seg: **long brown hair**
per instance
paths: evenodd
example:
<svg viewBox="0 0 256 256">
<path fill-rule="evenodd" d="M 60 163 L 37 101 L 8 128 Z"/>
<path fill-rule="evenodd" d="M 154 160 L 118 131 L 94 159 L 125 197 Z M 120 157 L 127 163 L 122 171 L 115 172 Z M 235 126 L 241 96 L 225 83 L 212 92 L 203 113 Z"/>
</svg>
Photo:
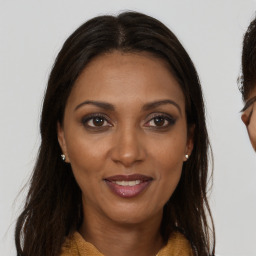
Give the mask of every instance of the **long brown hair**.
<svg viewBox="0 0 256 256">
<path fill-rule="evenodd" d="M 214 228 L 207 198 L 208 166 L 209 141 L 205 121 L 205 114 L 203 98 L 199 79 L 194 66 L 189 56 L 174 34 L 164 25 L 156 19 L 140 13 L 132 12 L 124 12 L 116 17 L 112 16 L 99 16 L 88 21 L 82 25 L 67 39 L 57 57 L 48 81 L 48 85 L 45 95 L 40 125 L 41 137 L 41 144 L 37 160 L 30 183 L 30 187 L 23 211 L 17 221 L 15 238 L 16 238 L 17 255 L 34 256 L 55 256 L 59 255 L 64 238 L 79 228 L 83 217 L 81 210 L 81 192 L 74 178 L 70 165 L 64 163 L 60 158 L 61 150 L 57 139 L 56 122 L 62 123 L 66 103 L 75 81 L 86 66 L 95 56 L 115 50 L 126 52 L 149 52 L 169 62 L 170 70 L 177 80 L 185 96 L 187 124 L 195 126 L 194 139 L 194 149 L 188 161 L 184 163 L 180 181 L 174 193 L 165 206 L 161 228 L 162 236 L 166 242 L 173 230 L 178 230 L 184 234 L 191 243 L 195 255 L 206 256 L 214 254 L 215 243 Z M 212 229 L 210 230 L 207 219 L 209 215 Z"/>
</svg>

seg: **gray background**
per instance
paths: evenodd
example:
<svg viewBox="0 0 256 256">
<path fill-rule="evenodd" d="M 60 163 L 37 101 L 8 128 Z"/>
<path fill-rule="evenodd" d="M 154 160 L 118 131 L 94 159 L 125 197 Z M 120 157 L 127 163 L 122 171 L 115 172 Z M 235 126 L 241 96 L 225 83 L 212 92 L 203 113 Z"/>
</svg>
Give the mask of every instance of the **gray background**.
<svg viewBox="0 0 256 256">
<path fill-rule="evenodd" d="M 96 0 L 92 1 L 42 0 L 37 1 L 21 0 L 0 0 L 0 255 L 15 255 L 13 238 L 14 224 L 26 191 L 21 189 L 28 179 L 35 160 L 40 139 L 38 130 L 42 98 L 48 75 L 56 55 L 65 40 L 80 24 L 96 15 L 103 14 L 116 14 L 122 10 L 137 10 L 153 16 L 161 20 L 176 34 L 187 50 L 195 64 L 199 73 L 205 95 L 207 110 L 207 121 L 214 154 L 214 184 L 210 199 L 216 226 L 217 246 L 217 254 L 223 256 L 251 256 L 256 255 L 255 243 L 256 238 L 256 156 L 252 149 L 244 127 L 241 122 L 239 112 L 242 107 L 241 97 L 237 87 L 237 80 L 240 70 L 240 61 L 242 37 L 256 10 L 256 1 L 244 0 L 176 0 L 162 1 L 134 0 L 124 1 L 112 0 L 104 1 Z"/>
</svg>

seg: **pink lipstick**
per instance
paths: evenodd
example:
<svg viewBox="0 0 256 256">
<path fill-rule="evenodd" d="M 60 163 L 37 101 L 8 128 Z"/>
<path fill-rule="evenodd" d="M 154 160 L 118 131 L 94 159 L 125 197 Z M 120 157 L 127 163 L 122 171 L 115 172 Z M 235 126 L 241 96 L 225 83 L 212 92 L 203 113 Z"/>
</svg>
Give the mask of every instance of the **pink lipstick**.
<svg viewBox="0 0 256 256">
<path fill-rule="evenodd" d="M 154 178 L 143 175 L 138 174 L 135 174 L 131 175 L 118 175 L 109 177 L 105 179 L 104 179 L 106 183 L 111 190 L 113 192 L 117 195 L 124 198 L 129 198 L 134 197 L 138 195 L 144 191 L 150 184 L 153 179 Z"/>
</svg>

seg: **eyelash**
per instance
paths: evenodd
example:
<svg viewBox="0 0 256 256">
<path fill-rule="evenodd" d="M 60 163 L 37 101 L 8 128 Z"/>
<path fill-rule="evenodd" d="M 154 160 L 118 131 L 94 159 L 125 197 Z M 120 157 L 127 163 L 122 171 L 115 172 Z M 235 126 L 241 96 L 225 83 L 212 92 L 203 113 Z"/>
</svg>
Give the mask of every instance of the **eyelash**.
<svg viewBox="0 0 256 256">
<path fill-rule="evenodd" d="M 83 125 L 84 126 L 89 129 L 104 129 L 104 128 L 112 126 L 112 125 L 109 120 L 110 119 L 105 116 L 105 115 L 98 113 L 94 113 L 96 114 L 91 114 L 82 118 L 81 122 Z M 89 121 L 90 122 L 96 121 L 96 118 L 98 118 L 102 120 L 104 125 L 100 126 L 94 125 L 96 124 L 92 125 L 89 125 Z M 107 121 L 107 125 L 105 124 Z"/>
<path fill-rule="evenodd" d="M 156 129 L 164 129 L 169 128 L 169 127 L 174 125 L 176 121 L 176 119 L 169 115 L 156 113 L 156 114 L 151 115 L 150 118 L 150 119 L 146 124 L 146 127 L 148 127 Z M 158 126 L 156 124 L 153 126 L 147 125 L 148 124 L 153 121 L 154 123 L 156 120 L 157 119 L 162 119 L 163 122 L 164 120 L 164 125 Z"/>
<path fill-rule="evenodd" d="M 95 114 L 91 114 L 82 118 L 81 122 L 83 126 L 84 126 L 88 129 L 95 130 L 101 130 L 106 129 L 109 127 L 113 126 L 110 121 L 108 117 L 103 114 L 99 113 L 93 113 Z M 148 128 L 157 129 L 166 129 L 175 124 L 176 120 L 176 119 L 171 116 L 165 114 L 159 113 L 154 113 L 156 114 L 152 114 L 147 118 L 150 118 L 145 124 L 144 126 Z M 103 122 L 103 125 L 98 125 L 100 126 L 95 125 L 95 123 L 90 124 L 90 122 L 96 121 L 97 117 L 98 118 L 102 120 L 99 120 Z M 158 120 L 156 119 L 161 119 L 160 122 L 163 121 L 164 121 L 163 125 L 158 126 L 155 122 Z M 154 125 L 153 125 L 149 123 L 154 122 Z"/>
</svg>

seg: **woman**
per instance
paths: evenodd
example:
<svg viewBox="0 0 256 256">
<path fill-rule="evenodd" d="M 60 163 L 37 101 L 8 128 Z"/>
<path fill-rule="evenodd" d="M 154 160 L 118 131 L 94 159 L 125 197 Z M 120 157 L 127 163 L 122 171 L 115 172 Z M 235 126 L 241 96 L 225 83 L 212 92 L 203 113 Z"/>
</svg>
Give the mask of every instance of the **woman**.
<svg viewBox="0 0 256 256">
<path fill-rule="evenodd" d="M 160 255 L 214 255 L 214 232 L 209 231 L 207 220 L 207 212 L 211 216 L 207 199 L 208 155 L 209 142 L 205 122 L 204 107 L 200 83 L 194 66 L 188 55 L 174 34 L 156 19 L 139 13 L 126 12 L 116 16 L 100 16 L 86 22 L 69 37 L 58 55 L 50 76 L 43 106 L 41 122 L 41 133 L 42 141 L 24 209 L 18 220 L 16 230 L 16 243 L 18 255 Z"/>
</svg>

